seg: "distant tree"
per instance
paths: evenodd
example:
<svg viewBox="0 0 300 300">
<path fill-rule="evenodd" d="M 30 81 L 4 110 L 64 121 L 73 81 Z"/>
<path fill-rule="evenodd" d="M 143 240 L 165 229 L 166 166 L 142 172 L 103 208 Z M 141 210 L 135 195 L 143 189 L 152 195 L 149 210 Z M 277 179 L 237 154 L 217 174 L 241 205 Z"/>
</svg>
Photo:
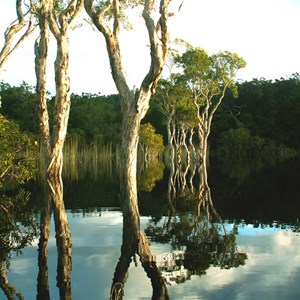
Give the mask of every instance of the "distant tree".
<svg viewBox="0 0 300 300">
<path fill-rule="evenodd" d="M 116 95 L 105 96 L 89 94 L 76 95 L 72 94 L 71 96 L 72 108 L 70 112 L 68 136 L 78 135 L 79 138 L 89 143 L 93 142 L 100 144 L 106 144 L 111 143 L 115 145 L 120 144 L 121 138 L 121 114 L 118 96 Z"/>
<path fill-rule="evenodd" d="M 159 82 L 157 92 L 154 97 L 154 102 L 159 111 L 163 114 L 166 121 L 168 144 L 171 154 L 171 161 L 174 161 L 175 157 L 178 163 L 180 163 L 183 149 L 185 149 L 189 160 L 190 158 L 190 153 L 194 148 L 192 142 L 194 134 L 194 130 L 197 124 L 196 119 L 196 114 L 194 106 L 191 100 L 192 95 L 190 90 L 186 87 L 185 83 L 180 76 L 176 76 L 176 74 L 171 74 L 170 78 L 166 79 L 163 79 Z M 188 148 L 187 141 L 192 148 Z"/>
<path fill-rule="evenodd" d="M 151 162 L 154 159 L 158 157 L 159 153 L 163 151 L 164 147 L 163 142 L 163 137 L 155 132 L 155 128 L 149 123 L 145 123 L 147 124 L 142 124 L 140 128 L 140 139 L 139 141 L 140 147 L 143 153 L 144 158 L 147 162 Z"/>
<path fill-rule="evenodd" d="M 237 146 L 232 153 L 238 153 L 238 133 L 241 133 L 241 127 L 249 132 L 249 145 L 248 150 L 240 153 L 243 157 L 251 155 L 256 157 L 260 156 L 266 158 L 268 155 L 274 158 L 278 155 L 282 156 L 283 153 L 290 155 L 292 149 L 299 150 L 300 144 L 297 128 L 297 121 L 300 117 L 300 103 L 299 105 L 300 87 L 299 74 L 293 74 L 288 78 L 283 78 L 273 81 L 262 78 L 238 83 L 239 94 L 236 100 L 232 100 L 232 96 L 227 94 L 215 116 L 217 122 L 213 123 L 211 141 L 214 149 L 221 150 L 229 149 L 233 144 Z M 251 148 L 252 154 L 248 153 Z"/>
<path fill-rule="evenodd" d="M 181 55 L 177 56 L 175 60 L 178 66 L 182 71 L 182 77 L 188 87 L 192 93 L 192 100 L 196 109 L 198 134 L 200 145 L 200 156 L 205 164 L 207 157 L 208 138 L 210 133 L 212 120 L 216 111 L 220 105 L 225 95 L 226 90 L 230 89 L 236 97 L 237 93 L 237 88 L 235 80 L 236 73 L 239 69 L 243 68 L 247 65 L 244 60 L 236 54 L 226 51 L 209 56 L 202 48 L 195 48 L 188 46 L 186 51 Z"/>
</svg>

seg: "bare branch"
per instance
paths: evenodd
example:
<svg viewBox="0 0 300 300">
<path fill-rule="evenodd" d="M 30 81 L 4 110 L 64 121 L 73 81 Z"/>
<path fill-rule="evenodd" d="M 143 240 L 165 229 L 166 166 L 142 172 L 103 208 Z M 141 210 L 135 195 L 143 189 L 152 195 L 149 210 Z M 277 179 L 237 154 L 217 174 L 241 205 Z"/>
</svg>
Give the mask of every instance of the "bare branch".
<svg viewBox="0 0 300 300">
<path fill-rule="evenodd" d="M 25 19 L 26 15 L 31 12 L 31 6 L 26 13 L 22 11 L 22 0 L 16 0 L 16 8 L 17 20 L 11 23 L 6 30 L 4 35 L 5 39 L 4 44 L 0 53 L 0 73 L 2 70 L 4 64 L 12 54 L 28 36 L 32 34 L 36 28 L 37 24 L 33 22 L 33 17 L 31 14 L 29 20 Z M 28 27 L 24 34 L 20 36 L 14 44 L 14 39 L 19 32 L 25 27 L 28 22 Z"/>
</svg>

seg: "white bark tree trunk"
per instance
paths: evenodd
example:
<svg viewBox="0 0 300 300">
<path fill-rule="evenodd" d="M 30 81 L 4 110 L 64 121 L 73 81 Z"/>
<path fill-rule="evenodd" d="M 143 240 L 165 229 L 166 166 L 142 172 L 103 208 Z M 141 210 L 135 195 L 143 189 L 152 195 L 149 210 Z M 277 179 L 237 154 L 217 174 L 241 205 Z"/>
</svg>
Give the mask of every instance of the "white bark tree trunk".
<svg viewBox="0 0 300 300">
<path fill-rule="evenodd" d="M 73 0 L 69 3 L 68 7 L 61 12 L 57 18 L 53 1 L 54 0 L 44 0 L 45 5 L 49 5 L 49 9 L 48 20 L 50 29 L 56 40 L 57 44 L 57 54 L 55 62 L 55 77 L 56 91 L 54 113 L 54 121 L 52 137 L 52 145 L 50 163 L 48 167 L 47 174 L 50 177 L 55 177 L 60 178 L 61 176 L 63 164 L 63 148 L 66 136 L 71 102 L 70 99 L 70 89 L 69 66 L 69 48 L 68 31 L 72 24 L 76 19 L 83 7 L 83 0 Z"/>
<path fill-rule="evenodd" d="M 35 66 L 36 78 L 37 82 L 36 87 L 38 102 L 39 123 L 42 139 L 43 147 L 45 151 L 46 160 L 47 166 L 49 163 L 49 158 L 51 154 L 50 136 L 49 123 L 49 118 L 47 106 L 47 96 L 46 77 L 47 63 L 48 47 L 50 35 L 49 25 L 47 20 L 48 10 L 48 6 L 42 1 L 39 15 L 39 19 L 40 35 L 36 41 L 35 46 Z"/>
<path fill-rule="evenodd" d="M 151 60 L 151 64 L 148 73 L 145 77 L 139 89 L 135 91 L 131 91 L 127 83 L 123 65 L 119 42 L 120 24 L 120 5 L 119 0 L 113 0 L 109 1 L 97 10 L 93 5 L 95 1 L 91 0 L 85 0 L 85 8 L 90 17 L 97 28 L 105 37 L 107 49 L 114 81 L 118 90 L 120 97 L 123 116 L 122 120 L 123 124 L 120 164 L 121 199 L 124 211 L 138 212 L 138 206 L 136 176 L 137 151 L 139 135 L 140 122 L 148 110 L 150 98 L 155 91 L 156 85 L 161 76 L 162 71 L 166 56 L 168 40 L 168 30 L 167 26 L 168 14 L 168 8 L 171 0 L 160 0 L 160 16 L 156 25 L 151 15 L 154 8 L 154 0 L 145 0 L 143 15 L 149 35 Z M 113 12 L 113 28 L 109 28 L 109 23 L 105 17 L 105 14 L 110 8 Z M 140 214 L 131 214 L 135 216 Z"/>
</svg>

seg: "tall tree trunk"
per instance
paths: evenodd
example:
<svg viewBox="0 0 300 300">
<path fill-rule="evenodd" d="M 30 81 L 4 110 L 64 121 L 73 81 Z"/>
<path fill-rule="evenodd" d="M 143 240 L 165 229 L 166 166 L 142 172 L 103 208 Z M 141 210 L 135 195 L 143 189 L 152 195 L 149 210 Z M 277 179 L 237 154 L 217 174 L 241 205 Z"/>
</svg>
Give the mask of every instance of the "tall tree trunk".
<svg viewBox="0 0 300 300">
<path fill-rule="evenodd" d="M 35 45 L 35 69 L 37 82 L 36 87 L 38 102 L 38 108 L 40 129 L 42 138 L 42 144 L 43 148 L 46 158 L 46 164 L 49 165 L 49 160 L 51 153 L 50 135 L 49 124 L 49 118 L 47 106 L 47 92 L 46 81 L 47 61 L 49 38 L 50 34 L 48 22 L 47 17 L 48 13 L 48 8 L 43 1 L 40 8 L 39 19 L 40 35 L 37 39 Z"/>
<path fill-rule="evenodd" d="M 93 0 L 84 0 L 86 10 L 95 25 L 105 38 L 113 78 L 119 93 L 120 97 L 123 117 L 122 122 L 122 141 L 120 163 L 120 174 L 121 198 L 124 212 L 129 211 L 138 211 L 137 200 L 136 167 L 137 159 L 137 152 L 140 123 L 147 111 L 149 106 L 149 101 L 155 90 L 157 83 L 161 76 L 162 71 L 166 56 L 168 40 L 168 30 L 167 26 L 168 14 L 168 10 L 171 0 L 161 0 L 160 3 L 159 19 L 156 24 L 152 17 L 154 6 L 154 0 L 146 0 L 144 5 L 143 16 L 149 34 L 151 61 L 150 68 L 142 83 L 140 88 L 135 91 L 131 91 L 127 83 L 126 76 L 124 71 L 119 39 L 120 31 L 120 0 L 114 0 L 108 1 L 100 7 L 96 8 Z M 113 20 L 111 28 L 107 18 L 107 11 L 111 11 Z"/>
<path fill-rule="evenodd" d="M 121 156 L 120 159 L 120 178 L 121 200 L 124 217 L 125 219 L 128 216 L 135 218 L 131 221 L 139 224 L 139 212 L 138 208 L 137 187 L 137 180 L 136 176 L 137 172 L 137 154 L 139 134 L 139 129 L 140 119 L 139 115 L 124 117 L 123 114 L 122 131 Z"/>
<path fill-rule="evenodd" d="M 47 5 L 49 2 L 49 9 L 48 20 L 50 29 L 55 37 L 57 44 L 57 54 L 55 62 L 55 77 L 56 91 L 54 113 L 54 121 L 52 137 L 52 146 L 50 162 L 47 172 L 48 177 L 56 177 L 57 181 L 61 176 L 63 164 L 63 148 L 66 136 L 71 102 L 70 99 L 70 89 L 69 66 L 69 48 L 68 31 L 72 24 L 76 19 L 83 7 L 83 0 L 74 0 L 70 1 L 66 9 L 62 10 L 58 17 L 54 7 L 54 0 L 44 0 Z"/>
<path fill-rule="evenodd" d="M 199 142 L 199 153 L 202 160 L 203 161 L 201 162 L 206 164 L 208 157 L 207 158 L 208 146 L 208 138 L 209 134 L 208 134 L 206 129 L 202 129 L 204 130 L 198 130 Z"/>
<path fill-rule="evenodd" d="M 54 112 L 54 120 L 52 140 L 52 147 L 51 160 L 48 169 L 48 176 L 60 177 L 62 172 L 63 160 L 63 148 L 67 131 L 68 121 L 71 101 L 70 100 L 70 93 L 69 62 L 69 48 L 68 37 L 63 34 L 57 40 L 57 55 L 55 63 L 55 72 L 56 92 Z"/>
</svg>

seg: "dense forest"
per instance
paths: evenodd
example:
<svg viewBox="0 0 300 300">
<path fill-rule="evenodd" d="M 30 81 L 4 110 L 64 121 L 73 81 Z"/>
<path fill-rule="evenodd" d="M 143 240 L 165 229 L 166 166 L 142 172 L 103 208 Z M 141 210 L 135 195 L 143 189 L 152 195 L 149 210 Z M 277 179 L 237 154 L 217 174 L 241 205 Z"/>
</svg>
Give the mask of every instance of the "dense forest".
<svg viewBox="0 0 300 300">
<path fill-rule="evenodd" d="M 273 81 L 262 78 L 238 83 L 238 95 L 235 99 L 230 92 L 226 93 L 225 97 L 213 120 L 211 134 L 209 139 L 211 154 L 221 157 L 243 158 L 272 156 L 288 156 L 296 154 L 299 150 L 300 144 L 298 129 L 298 124 L 300 117 L 300 74 L 294 74 L 287 78 L 283 78 Z M 121 109 L 118 95 L 84 94 L 79 95 L 71 94 L 71 107 L 67 140 L 76 139 L 80 144 L 119 145 L 121 137 Z M 24 82 L 19 86 L 12 86 L 7 83 L 1 82 L 0 87 L 1 104 L 0 113 L 9 120 L 17 123 L 21 131 L 27 133 L 37 140 L 39 130 L 37 106 L 37 98 L 34 87 L 30 86 Z M 167 143 L 166 122 L 155 101 L 150 101 L 150 108 L 143 122 L 145 124 L 151 124 L 154 129 L 152 138 L 158 135 L 163 136 L 165 146 Z M 49 95 L 48 100 L 48 110 L 53 111 L 54 98 Z"/>
</svg>

